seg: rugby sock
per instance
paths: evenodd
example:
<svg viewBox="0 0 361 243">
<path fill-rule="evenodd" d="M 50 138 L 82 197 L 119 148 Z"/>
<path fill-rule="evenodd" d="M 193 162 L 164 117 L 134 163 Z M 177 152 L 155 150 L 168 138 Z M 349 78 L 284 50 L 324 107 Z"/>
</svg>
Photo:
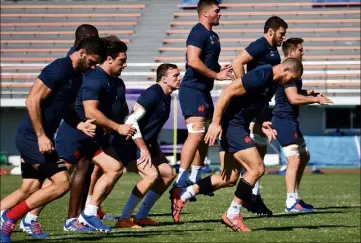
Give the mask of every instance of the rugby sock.
<svg viewBox="0 0 361 243">
<path fill-rule="evenodd" d="M 10 208 L 8 212 L 7 210 L 6 217 L 15 221 L 17 221 L 21 218 L 25 216 L 31 210 L 27 204 L 26 201 L 22 201 L 22 202 L 11 208 Z"/>
<path fill-rule="evenodd" d="M 250 200 L 252 193 L 253 186 L 248 183 L 244 178 L 241 178 L 239 181 L 235 192 L 235 196 L 238 198 L 247 202 Z"/>
<path fill-rule="evenodd" d="M 190 186 L 186 188 L 186 190 L 181 193 L 180 199 L 184 202 L 188 201 L 191 198 L 195 196 L 195 193 L 193 189 L 193 186 Z"/>
<path fill-rule="evenodd" d="M 87 197 L 85 205 L 89 204 L 91 200 L 92 196 L 92 195 L 89 194 Z"/>
<path fill-rule="evenodd" d="M 195 183 L 200 180 L 202 179 L 201 176 L 201 170 L 202 166 L 192 165 L 191 168 L 191 174 L 189 178 L 193 183 Z"/>
<path fill-rule="evenodd" d="M 235 216 L 239 215 L 241 213 L 242 205 L 234 201 L 233 200 L 230 206 L 227 211 L 227 217 L 229 218 L 233 218 Z"/>
<path fill-rule="evenodd" d="M 253 189 L 252 190 L 252 194 L 255 195 L 259 195 L 260 193 L 260 180 L 258 180 L 255 185 Z"/>
<path fill-rule="evenodd" d="M 135 217 L 136 219 L 140 219 L 147 218 L 149 213 L 151 209 L 160 197 L 160 195 L 151 190 L 146 194 L 146 196 L 141 206 L 139 209 Z"/>
<path fill-rule="evenodd" d="M 176 186 L 179 187 L 186 187 L 186 182 L 189 178 L 189 173 L 187 169 L 180 168 L 179 171 L 178 178 L 177 176 L 176 182 Z"/>
<path fill-rule="evenodd" d="M 295 195 L 295 193 L 287 193 L 286 206 L 287 208 L 291 208 L 296 202 L 296 198 L 297 199 Z"/>
<path fill-rule="evenodd" d="M 138 197 L 137 197 L 131 193 L 125 206 L 122 212 L 122 213 L 119 218 L 119 221 L 125 219 L 130 218 L 135 208 L 139 203 L 142 199 Z"/>
<path fill-rule="evenodd" d="M 88 204 L 85 206 L 84 213 L 87 216 L 95 216 L 97 215 L 98 207 L 96 206 L 90 205 L 92 204 Z"/>
<path fill-rule="evenodd" d="M 26 214 L 25 219 L 25 223 L 30 224 L 31 224 L 32 221 L 37 221 L 39 216 L 35 215 L 34 215 L 29 212 L 29 213 Z"/>
<path fill-rule="evenodd" d="M 299 199 L 299 190 L 296 190 L 295 193 L 295 198 L 298 199 Z"/>
</svg>

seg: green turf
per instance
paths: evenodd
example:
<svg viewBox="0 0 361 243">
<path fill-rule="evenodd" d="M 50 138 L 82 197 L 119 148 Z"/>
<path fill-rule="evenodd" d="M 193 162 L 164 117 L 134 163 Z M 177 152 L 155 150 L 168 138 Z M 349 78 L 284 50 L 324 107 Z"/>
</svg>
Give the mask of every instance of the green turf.
<svg viewBox="0 0 361 243">
<path fill-rule="evenodd" d="M 244 211 L 245 222 L 254 231 L 250 233 L 236 233 L 220 224 L 220 216 L 228 207 L 233 196 L 233 188 L 223 189 L 216 192 L 216 196 L 212 198 L 199 196 L 197 203 L 188 203 L 184 209 L 181 219 L 182 223 L 177 225 L 173 224 L 170 214 L 170 205 L 167 192 L 161 199 L 152 211 L 152 218 L 160 222 L 161 226 L 144 228 L 139 230 L 116 229 L 110 234 L 95 233 L 85 234 L 63 233 L 63 221 L 67 215 L 68 195 L 54 202 L 44 210 L 40 220 L 43 226 L 51 235 L 51 239 L 43 242 L 176 242 L 307 242 L 360 242 L 360 174 L 332 174 L 316 175 L 306 174 L 304 178 L 301 193 L 305 200 L 311 203 L 317 208 L 313 214 L 284 214 L 285 191 L 283 177 L 279 175 L 267 175 L 263 178 L 261 191 L 266 203 L 276 215 L 270 218 L 257 217 Z M 118 215 L 125 203 L 127 197 L 139 177 L 128 173 L 122 177 L 109 197 L 103 204 L 104 210 L 112 215 Z M 19 176 L 1 176 L 1 198 L 16 188 L 21 181 Z M 29 242 L 30 238 L 21 232 L 15 231 L 12 237 L 14 241 Z M 106 221 L 108 225 L 113 225 L 115 221 Z"/>
</svg>

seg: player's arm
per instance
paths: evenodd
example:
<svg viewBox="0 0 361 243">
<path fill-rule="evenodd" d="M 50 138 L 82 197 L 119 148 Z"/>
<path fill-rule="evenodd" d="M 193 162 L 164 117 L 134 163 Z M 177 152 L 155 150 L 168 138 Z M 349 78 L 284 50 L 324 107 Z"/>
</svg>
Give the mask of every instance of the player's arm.
<svg viewBox="0 0 361 243">
<path fill-rule="evenodd" d="M 246 50 L 242 50 L 233 61 L 232 64 L 233 71 L 235 76 L 237 79 L 241 77 L 245 74 L 245 70 L 244 65 L 248 64 L 249 62 L 253 60 L 253 58 Z"/>
<path fill-rule="evenodd" d="M 227 108 L 233 97 L 241 96 L 246 94 L 246 91 L 244 87 L 241 79 L 239 79 L 232 82 L 223 90 L 216 103 L 213 116 L 212 122 L 208 129 L 207 133 L 204 139 L 206 143 L 207 143 L 211 146 L 213 145 L 217 137 L 220 139 L 222 135 L 222 129 L 220 125 L 221 120 L 223 112 Z"/>
<path fill-rule="evenodd" d="M 187 48 L 187 65 L 193 68 L 194 69 L 199 73 L 211 79 L 222 80 L 229 80 L 233 79 L 233 75 L 229 66 L 230 65 L 226 66 L 220 67 L 221 70 L 218 73 L 208 68 L 203 62 L 200 58 L 201 57 L 202 49 L 198 47 L 192 45 L 188 45 Z"/>
<path fill-rule="evenodd" d="M 41 111 L 41 105 L 44 100 L 52 94 L 52 89 L 51 89 L 43 83 L 43 81 L 37 78 L 34 83 L 27 98 L 25 102 L 26 106 L 33 128 L 34 132 L 38 139 L 39 149 L 40 152 L 43 153 L 51 152 L 54 148 L 52 143 L 49 138 L 45 134 L 42 122 Z"/>
<path fill-rule="evenodd" d="M 299 105 L 312 104 L 316 103 L 323 104 L 331 103 L 331 101 L 327 98 L 321 95 L 314 96 L 312 95 L 307 95 L 299 94 L 296 86 L 288 86 L 290 87 L 285 87 L 285 91 L 287 98 L 292 105 Z"/>
<path fill-rule="evenodd" d="M 99 101 L 97 100 L 84 100 L 83 103 L 86 118 L 91 120 L 95 120 L 94 123 L 98 126 L 104 127 L 108 129 L 111 129 L 117 132 L 122 135 L 127 136 L 131 136 L 135 133 L 135 129 L 130 126 L 131 125 L 123 124 L 119 124 L 106 117 L 98 108 L 99 106 Z"/>
<path fill-rule="evenodd" d="M 94 119 L 88 120 L 85 122 L 82 121 L 76 112 L 74 108 L 74 103 L 65 113 L 63 117 L 64 121 L 72 127 L 81 131 L 87 135 L 91 137 L 95 136 L 96 125 L 94 124 L 93 124 L 95 120 Z"/>
<path fill-rule="evenodd" d="M 266 116 L 264 110 L 265 107 L 261 107 L 263 108 L 259 109 L 256 115 L 257 120 L 260 121 L 261 126 L 261 130 L 263 134 L 263 136 L 267 136 L 269 142 L 276 139 L 277 132 L 272 126 L 272 122 L 270 121 L 270 117 Z"/>
<path fill-rule="evenodd" d="M 144 167 L 145 166 L 149 163 L 151 163 L 151 156 L 147 146 L 142 136 L 138 123 L 138 121 L 142 119 L 146 113 L 146 109 L 137 103 L 135 103 L 132 113 L 129 115 L 125 121 L 125 124 L 128 124 L 132 126 L 136 131 L 132 138 L 134 142 L 141 152 L 140 157 L 137 162 L 138 162 L 138 165 L 144 163 Z"/>
</svg>

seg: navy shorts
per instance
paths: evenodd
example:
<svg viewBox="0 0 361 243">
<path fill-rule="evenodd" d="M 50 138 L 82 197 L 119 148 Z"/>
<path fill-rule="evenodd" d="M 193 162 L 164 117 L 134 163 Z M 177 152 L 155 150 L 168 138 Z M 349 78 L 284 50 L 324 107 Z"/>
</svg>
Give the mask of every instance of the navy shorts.
<svg viewBox="0 0 361 243">
<path fill-rule="evenodd" d="M 55 150 L 51 153 L 46 153 L 44 154 L 40 153 L 37 138 L 35 134 L 31 134 L 23 133 L 18 131 L 16 134 L 15 141 L 16 146 L 19 152 L 21 157 L 24 161 L 24 162 L 32 165 L 36 164 L 49 163 L 53 163 L 58 161 L 59 157 L 56 150 Z M 50 136 L 49 139 L 51 139 Z"/>
<path fill-rule="evenodd" d="M 272 124 L 273 128 L 277 131 L 277 139 L 281 145 L 283 148 L 283 146 L 287 146 L 293 144 L 297 144 L 299 143 L 299 139 L 303 138 L 303 134 L 300 130 L 298 121 L 287 119 L 281 118 L 274 116 L 273 116 L 272 120 Z"/>
<path fill-rule="evenodd" d="M 117 155 L 121 161 L 124 166 L 126 166 L 131 162 L 136 160 L 140 158 L 140 151 L 134 142 L 131 138 L 127 140 L 126 141 L 126 137 L 118 135 L 114 135 L 112 139 L 111 140 L 111 144 Z M 161 153 L 159 145 L 157 141 L 155 141 L 148 143 L 146 141 L 146 144 L 150 153 L 152 158 L 159 156 Z"/>
<path fill-rule="evenodd" d="M 203 91 L 192 88 L 181 86 L 179 90 L 179 100 L 183 115 L 186 119 L 190 117 L 199 117 L 212 118 L 214 109 L 213 101 L 211 95 L 209 91 Z"/>
<path fill-rule="evenodd" d="M 76 164 L 81 158 L 85 157 L 90 160 L 97 155 L 102 152 L 105 146 L 98 142 L 94 139 L 88 136 L 82 132 L 72 127 L 65 122 L 62 122 L 58 130 L 57 135 L 55 141 L 55 146 L 59 156 L 67 162 L 72 164 Z"/>
<path fill-rule="evenodd" d="M 222 137 L 220 143 L 220 150 L 223 151 L 230 153 L 234 153 L 243 150 L 256 146 L 254 142 L 250 137 L 249 129 L 248 128 L 246 129 L 241 126 L 227 125 L 226 126 L 222 126 L 223 132 Z"/>
</svg>

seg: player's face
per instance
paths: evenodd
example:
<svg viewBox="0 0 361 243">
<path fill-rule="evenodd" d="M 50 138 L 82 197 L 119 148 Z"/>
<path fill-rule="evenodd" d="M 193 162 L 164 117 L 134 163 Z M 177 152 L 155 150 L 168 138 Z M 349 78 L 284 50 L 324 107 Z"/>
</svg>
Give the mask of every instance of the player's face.
<svg viewBox="0 0 361 243">
<path fill-rule="evenodd" d="M 86 54 L 82 54 L 79 60 L 78 61 L 77 69 L 81 72 L 85 72 L 90 69 L 94 69 L 99 62 L 100 62 L 100 58 L 98 55 L 92 54 L 93 55 Z"/>
<path fill-rule="evenodd" d="M 302 60 L 304 54 L 304 50 L 302 44 L 298 44 L 296 48 L 297 49 L 292 50 L 290 53 L 290 57 L 296 58 L 297 59 Z"/>
<path fill-rule="evenodd" d="M 220 9 L 218 5 L 212 5 L 211 8 L 210 6 L 206 12 L 209 23 L 213 26 L 217 26 L 219 25 L 219 21 L 221 16 Z"/>
<path fill-rule="evenodd" d="M 119 53 L 117 57 L 116 58 L 112 60 L 111 67 L 112 72 L 113 76 L 117 77 L 120 76 L 121 73 L 126 66 L 127 68 L 127 54 L 125 53 Z"/>
<path fill-rule="evenodd" d="M 286 29 L 282 27 L 281 27 L 276 31 L 272 31 L 272 42 L 274 46 L 281 46 L 283 41 L 285 40 L 286 36 Z"/>
<path fill-rule="evenodd" d="M 166 78 L 165 76 L 165 81 L 168 86 L 172 89 L 175 90 L 179 89 L 180 85 L 180 74 L 179 69 L 168 69 L 167 74 Z"/>
</svg>

